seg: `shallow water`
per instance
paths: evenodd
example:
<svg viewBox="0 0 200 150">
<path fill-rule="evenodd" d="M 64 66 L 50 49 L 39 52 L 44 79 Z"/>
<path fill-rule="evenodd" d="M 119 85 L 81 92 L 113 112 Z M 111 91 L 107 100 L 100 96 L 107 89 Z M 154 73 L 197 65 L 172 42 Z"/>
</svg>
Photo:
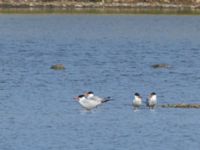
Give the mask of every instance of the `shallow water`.
<svg viewBox="0 0 200 150">
<path fill-rule="evenodd" d="M 69 149 L 92 150 L 114 150 L 131 149 L 166 150 L 173 149 L 180 150 L 199 149 L 200 130 L 199 109 L 173 109 L 161 108 L 151 111 L 144 107 L 134 113 L 131 106 L 134 92 L 139 92 L 145 99 L 150 92 L 155 91 L 158 95 L 159 104 L 174 103 L 200 103 L 199 91 L 200 79 L 200 63 L 199 59 L 200 53 L 200 16 L 184 16 L 108 15 L 0 15 L 0 88 L 0 150 L 64 150 Z M 111 96 L 114 100 L 89 112 L 85 111 L 78 103 L 73 100 L 73 96 L 91 89 L 99 96 Z M 51 70 L 50 65 L 61 63 L 65 65 L 66 70 L 62 71 Z M 169 64 L 171 68 L 161 69 L 152 69 L 151 64 L 164 63 Z"/>
</svg>

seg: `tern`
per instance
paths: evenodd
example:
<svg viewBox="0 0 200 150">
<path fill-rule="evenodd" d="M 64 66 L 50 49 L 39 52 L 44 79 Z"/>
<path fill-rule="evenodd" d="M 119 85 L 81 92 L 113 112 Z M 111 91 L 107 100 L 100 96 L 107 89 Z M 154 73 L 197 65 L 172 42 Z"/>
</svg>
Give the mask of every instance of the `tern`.
<svg viewBox="0 0 200 150">
<path fill-rule="evenodd" d="M 134 109 L 136 109 L 140 107 L 142 103 L 142 98 L 139 93 L 135 93 L 134 95 L 133 104 Z"/>
<path fill-rule="evenodd" d="M 94 92 L 90 91 L 88 92 L 87 92 L 84 94 L 87 99 L 96 101 L 96 102 L 100 103 L 104 103 L 111 100 L 110 97 L 104 98 L 94 95 Z"/>
<path fill-rule="evenodd" d="M 101 104 L 100 102 L 86 98 L 84 95 L 80 95 L 74 98 L 77 100 L 78 100 L 78 101 L 82 107 L 83 107 L 88 110 L 90 110 L 97 107 L 97 106 Z"/>
<path fill-rule="evenodd" d="M 147 101 L 147 105 L 150 109 L 154 109 L 157 103 L 157 96 L 155 92 L 153 92 L 148 96 Z"/>
</svg>

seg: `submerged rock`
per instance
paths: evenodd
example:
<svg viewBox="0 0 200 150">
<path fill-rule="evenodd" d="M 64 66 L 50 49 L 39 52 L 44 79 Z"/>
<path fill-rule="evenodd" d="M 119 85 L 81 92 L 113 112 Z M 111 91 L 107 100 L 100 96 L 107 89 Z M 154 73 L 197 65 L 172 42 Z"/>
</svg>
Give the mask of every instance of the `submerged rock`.
<svg viewBox="0 0 200 150">
<path fill-rule="evenodd" d="M 161 105 L 161 107 L 166 108 L 199 108 L 200 110 L 200 104 L 189 104 L 181 103 L 179 104 L 165 104 Z"/>
<path fill-rule="evenodd" d="M 54 65 L 53 65 L 49 68 L 56 70 L 64 70 L 65 68 L 63 64 L 56 64 Z"/>
<path fill-rule="evenodd" d="M 153 64 L 152 67 L 156 69 L 159 68 L 169 68 L 169 65 L 167 64 Z"/>
</svg>

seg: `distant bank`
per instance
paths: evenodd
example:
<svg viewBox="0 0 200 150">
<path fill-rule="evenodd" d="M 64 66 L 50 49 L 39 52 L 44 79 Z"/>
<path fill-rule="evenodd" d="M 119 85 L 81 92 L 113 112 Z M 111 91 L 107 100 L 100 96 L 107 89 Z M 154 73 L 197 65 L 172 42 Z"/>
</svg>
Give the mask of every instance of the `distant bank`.
<svg viewBox="0 0 200 150">
<path fill-rule="evenodd" d="M 39 11 L 50 10 L 48 11 L 55 10 L 53 11 L 63 12 L 71 10 L 71 11 L 76 12 L 80 12 L 85 11 L 89 13 L 102 13 L 116 13 L 121 13 L 119 12 L 126 13 L 141 13 L 149 13 L 157 13 L 161 12 L 166 13 L 186 13 L 184 14 L 191 13 L 195 13 L 200 14 L 200 0 L 0 0 L 0 12 L 12 12 L 12 10 L 19 11 L 25 11 L 23 10 L 30 11 L 35 11 L 33 10 Z"/>
</svg>

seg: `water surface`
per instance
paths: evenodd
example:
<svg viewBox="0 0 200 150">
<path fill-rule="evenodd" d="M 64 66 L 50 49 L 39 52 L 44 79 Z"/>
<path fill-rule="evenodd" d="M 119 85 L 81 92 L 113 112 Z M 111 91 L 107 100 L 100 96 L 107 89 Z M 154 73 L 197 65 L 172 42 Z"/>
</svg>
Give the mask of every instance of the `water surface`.
<svg viewBox="0 0 200 150">
<path fill-rule="evenodd" d="M 182 150 L 196 149 L 200 148 L 199 109 L 176 109 L 158 108 L 153 112 L 144 107 L 134 113 L 131 106 L 134 92 L 139 92 L 145 99 L 151 91 L 157 92 L 159 104 L 174 103 L 199 103 L 200 69 L 200 63 L 199 59 L 200 53 L 200 33 L 200 16 L 191 16 L 117 15 L 0 15 L 0 97 L 0 150 L 64 150 L 69 149 L 92 150 L 115 150 L 130 149 L 167 150 L 171 149 Z M 75 95 L 92 89 L 97 95 L 113 97 L 112 101 L 90 112 L 84 111 L 77 102 L 72 99 Z M 65 64 L 66 70 L 62 71 L 51 70 L 50 65 L 60 63 Z M 166 69 L 154 69 L 150 66 L 157 63 L 166 63 L 172 67 Z"/>
</svg>

